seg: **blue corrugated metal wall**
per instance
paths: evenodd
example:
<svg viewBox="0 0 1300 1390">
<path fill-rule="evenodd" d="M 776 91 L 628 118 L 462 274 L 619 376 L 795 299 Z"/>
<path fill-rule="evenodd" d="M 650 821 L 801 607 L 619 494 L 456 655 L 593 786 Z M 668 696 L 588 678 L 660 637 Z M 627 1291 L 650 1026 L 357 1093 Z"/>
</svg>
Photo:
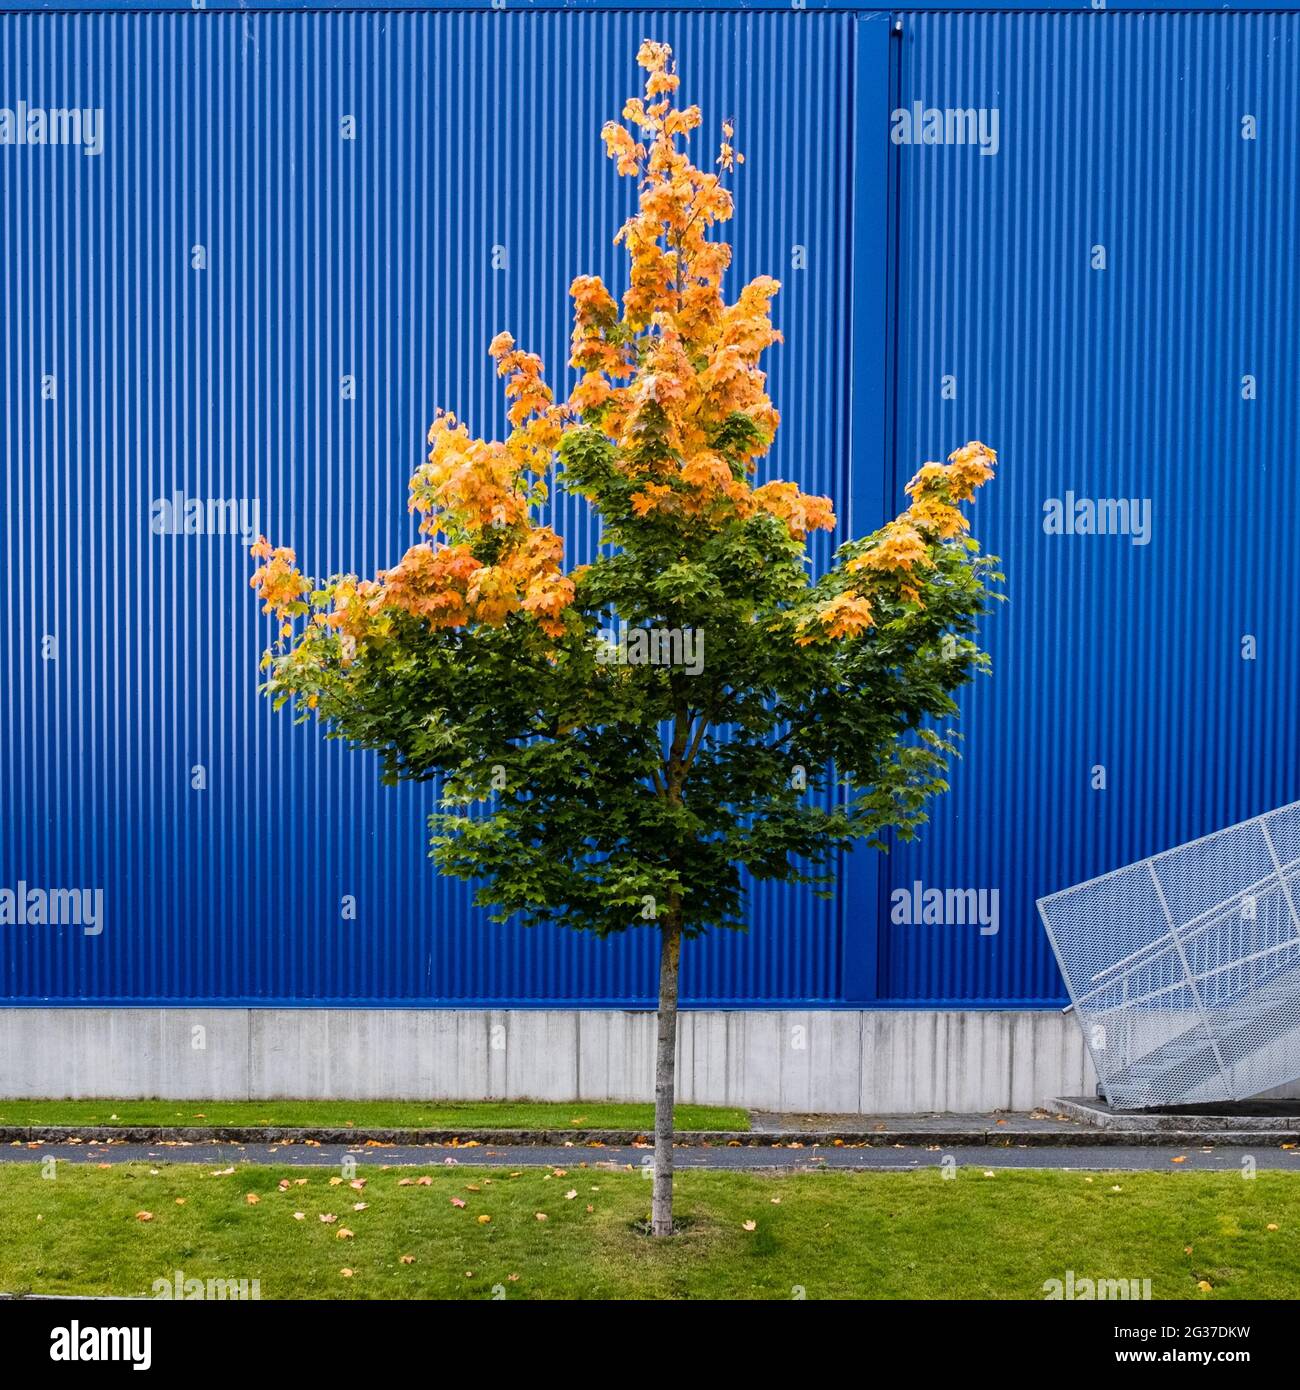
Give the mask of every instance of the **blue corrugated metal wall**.
<svg viewBox="0 0 1300 1390">
<path fill-rule="evenodd" d="M 965 756 L 921 843 L 900 850 L 890 868 L 896 882 L 998 887 L 1001 931 L 888 928 L 882 937 L 881 987 L 889 997 L 931 1001 L 1060 999 L 1059 976 L 1033 910 L 1037 896 L 1293 799 L 1300 793 L 1295 706 L 1300 660 L 1295 621 L 1297 500 L 1287 442 L 1296 425 L 1300 15 L 970 15 L 908 17 L 899 50 L 899 105 L 1000 107 L 1000 153 L 909 145 L 898 148 L 897 474 L 972 432 L 998 446 L 1006 466 L 976 506 L 978 534 L 1005 561 L 1010 601 L 986 626 L 995 674 L 964 697 Z M 1045 500 L 1075 498 L 1150 498 L 1150 540 L 1043 533 Z M 956 377 L 956 400 L 941 398 L 943 376 Z M 1257 659 L 1242 659 L 1245 636 L 1257 638 Z M 1242 139 L 1244 116 L 1255 117 L 1257 139 Z M 1256 399 L 1243 399 L 1243 377 L 1256 379 Z M 1105 247 L 1105 269 L 1092 269 L 1095 246 Z M 1105 790 L 1093 789 L 1096 766 L 1105 768 Z"/>
<path fill-rule="evenodd" d="M 0 436 L 3 440 L 0 885 L 103 886 L 104 934 L 0 926 L 0 999 L 114 1002 L 648 1002 L 654 943 L 642 933 L 608 944 L 483 924 L 423 857 L 428 789 L 379 790 L 369 763 L 276 716 L 255 695 L 254 661 L 266 640 L 235 539 L 152 536 L 148 506 L 158 496 L 258 498 L 261 525 L 317 571 L 382 566 L 408 543 L 403 491 L 434 407 L 445 404 L 487 430 L 503 424 L 485 342 L 505 326 L 558 372 L 566 356 L 568 281 L 581 270 L 620 276 L 610 236 L 629 205 L 596 137 L 637 80 L 630 57 L 646 32 L 673 42 L 708 122 L 734 114 L 748 161 L 738 186 L 737 276 L 774 272 L 784 281 L 771 383 L 784 417 L 772 470 L 844 500 L 851 486 L 895 497 L 916 462 L 976 433 L 1002 450 L 1003 476 L 978 502 L 978 534 L 1006 559 L 1012 602 L 988 624 L 996 674 L 965 698 L 966 755 L 928 831 L 830 903 L 783 891 L 758 894 L 748 937 L 717 937 L 686 952 L 685 992 L 692 1003 L 1047 1002 L 1062 993 L 1032 908 L 1034 895 L 1297 795 L 1286 696 L 1297 684 L 1288 617 L 1295 496 L 1282 477 L 1281 431 L 1293 416 L 1296 17 L 1274 15 L 906 14 L 899 34 L 848 13 L 249 13 L 0 15 L 0 104 L 104 106 L 105 152 L 0 148 Z M 886 144 L 890 108 L 912 103 L 1000 108 L 1000 151 Z M 1043 535 L 1042 501 L 1065 494 L 1152 498 L 1152 541 Z M 914 883 L 999 890 L 999 931 L 890 923 L 891 888 Z M 850 371 L 886 340 L 893 386 L 851 403 Z M 853 326 L 880 287 L 890 318 Z M 888 462 L 857 425 L 879 418 Z M 1240 139 L 1240 115 L 1259 117 L 1259 139 Z M 1259 638 L 1258 660 L 1240 659 L 1245 633 Z M 591 539 L 559 518 L 578 551 Z"/>
<path fill-rule="evenodd" d="M 640 85 L 633 55 L 648 26 L 675 45 L 711 126 L 734 114 L 749 161 L 739 187 L 735 273 L 782 272 L 804 245 L 811 270 L 788 275 L 779 313 L 791 346 L 774 357 L 772 387 L 786 417 L 773 465 L 815 492 L 845 492 L 849 17 L 803 26 L 794 15 L 606 16 L 320 13 L 4 17 L 0 22 L 0 91 L 35 106 L 103 106 L 108 130 L 98 158 L 67 149 L 1 149 L 0 293 L 4 448 L 4 682 L 11 719 L 0 746 L 0 884 L 103 885 L 108 923 L 98 938 L 50 928 L 0 928 L 0 996 L 25 1000 L 624 1001 L 650 998 L 656 951 L 646 932 L 612 943 L 484 924 L 459 883 L 440 880 L 425 858 L 430 788 L 380 790 L 372 764 L 275 715 L 256 695 L 256 658 L 269 636 L 248 588 L 248 553 L 232 538 L 156 537 L 148 529 L 152 498 L 259 498 L 262 525 L 317 573 L 390 564 L 413 539 L 404 490 L 437 405 L 499 432 L 505 413 L 485 345 L 503 327 L 565 372 L 569 281 L 585 270 L 621 279 L 623 255 L 610 242 L 631 204 L 600 143 L 599 128 Z M 836 905 L 765 890 L 753 938 L 719 937 L 690 950 L 685 983 L 695 1000 L 838 999 L 839 937 Z M 591 538 L 560 520 L 579 553 Z"/>
</svg>

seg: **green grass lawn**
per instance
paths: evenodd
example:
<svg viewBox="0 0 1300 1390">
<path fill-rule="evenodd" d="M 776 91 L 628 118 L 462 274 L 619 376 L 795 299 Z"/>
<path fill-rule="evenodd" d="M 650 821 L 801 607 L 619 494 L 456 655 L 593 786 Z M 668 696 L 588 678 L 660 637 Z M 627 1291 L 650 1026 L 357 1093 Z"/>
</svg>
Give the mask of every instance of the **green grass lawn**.
<svg viewBox="0 0 1300 1390">
<path fill-rule="evenodd" d="M 356 1102 L 277 1100 L 252 1102 L 135 1100 L 0 1100 L 0 1125 L 261 1126 L 342 1128 L 511 1129 L 604 1129 L 647 1130 L 653 1126 L 653 1105 L 588 1102 Z M 683 1105 L 675 1108 L 676 1125 L 679 1130 L 749 1130 L 748 1116 L 744 1109 Z"/>
<path fill-rule="evenodd" d="M 763 1174 L 691 1171 L 677 1176 L 682 1235 L 661 1243 L 638 1233 L 649 1204 L 649 1185 L 638 1173 L 606 1169 L 363 1168 L 364 1189 L 331 1183 L 329 1170 L 244 1165 L 229 1173 L 188 1164 L 60 1165 L 53 1180 L 26 1163 L 0 1166 L 0 1291 L 149 1294 L 156 1278 L 258 1278 L 262 1298 L 509 1298 L 858 1297 L 1043 1298 L 1043 1282 L 1056 1277 L 1150 1279 L 1155 1299 L 1294 1298 L 1300 1295 L 1300 1178 L 1264 1171 L 1252 1182 L 1228 1173 L 1111 1174 L 962 1169 L 949 1181 L 937 1172 Z"/>
</svg>

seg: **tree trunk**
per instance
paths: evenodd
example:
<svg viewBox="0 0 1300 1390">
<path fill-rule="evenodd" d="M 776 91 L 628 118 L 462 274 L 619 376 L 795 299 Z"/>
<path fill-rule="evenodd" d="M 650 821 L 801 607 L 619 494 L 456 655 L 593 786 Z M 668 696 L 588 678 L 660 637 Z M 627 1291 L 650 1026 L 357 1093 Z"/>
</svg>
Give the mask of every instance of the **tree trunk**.
<svg viewBox="0 0 1300 1390">
<path fill-rule="evenodd" d="M 657 1237 L 671 1235 L 673 1230 L 673 1149 L 678 983 L 681 942 L 680 925 L 670 921 L 662 929 L 657 1026 L 655 1105 L 655 1135 L 652 1212 L 652 1234 Z"/>
</svg>

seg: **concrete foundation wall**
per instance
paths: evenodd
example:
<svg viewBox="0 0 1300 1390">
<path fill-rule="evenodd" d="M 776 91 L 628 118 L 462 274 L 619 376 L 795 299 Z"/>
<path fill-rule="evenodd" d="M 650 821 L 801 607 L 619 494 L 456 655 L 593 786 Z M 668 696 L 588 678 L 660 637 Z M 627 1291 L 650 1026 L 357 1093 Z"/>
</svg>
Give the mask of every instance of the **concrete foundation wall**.
<svg viewBox="0 0 1300 1390">
<path fill-rule="evenodd" d="M 649 1100 L 653 1094 L 654 1015 L 649 1012 L 608 1010 L 444 1010 L 0 1008 L 0 1097 L 311 1098 Z M 679 1100 L 791 1111 L 904 1112 L 1027 1109 L 1059 1094 L 1093 1094 L 1095 1079 L 1074 1020 L 1054 1011 L 691 1011 L 680 1016 Z"/>
</svg>

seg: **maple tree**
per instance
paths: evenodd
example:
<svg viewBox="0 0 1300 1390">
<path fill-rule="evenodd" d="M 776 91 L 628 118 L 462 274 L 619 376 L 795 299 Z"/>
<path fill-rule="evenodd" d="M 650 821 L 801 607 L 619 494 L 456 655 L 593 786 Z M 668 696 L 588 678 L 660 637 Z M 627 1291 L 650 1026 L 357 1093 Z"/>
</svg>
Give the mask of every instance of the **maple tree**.
<svg viewBox="0 0 1300 1390">
<path fill-rule="evenodd" d="M 922 468 L 907 486 L 908 508 L 876 533 L 840 544 L 830 568 L 814 579 L 807 563 L 807 534 L 836 527 L 832 500 L 756 474 L 779 426 L 761 359 L 780 338 L 770 316 L 778 281 L 760 275 L 728 303 L 722 288 L 732 249 L 714 234 L 734 210 L 726 179 L 742 161 L 727 122 L 714 167 L 698 168 L 687 151 L 701 111 L 677 103 L 678 76 L 668 46 L 647 40 L 638 53 L 646 90 L 601 131 L 610 158 L 639 186 L 638 206 L 616 235 L 630 262 L 621 303 L 596 275 L 573 281 L 572 391 L 557 401 L 538 359 L 501 332 L 489 346 L 509 404 L 507 437 L 485 441 L 450 413 L 438 413 L 409 492 L 421 537 L 394 566 L 367 580 L 347 573 L 316 584 L 299 570 L 293 550 L 258 540 L 253 585 L 280 625 L 276 648 L 264 655 L 265 691 L 337 737 L 378 754 L 385 780 L 440 778 L 431 852 L 440 871 L 478 883 L 476 901 L 499 920 L 557 924 L 605 936 L 641 927 L 660 933 L 653 1233 L 672 1232 L 672 1137 L 679 960 L 682 942 L 711 928 L 742 928 L 746 878 L 802 883 L 827 893 L 839 851 L 914 833 L 955 749 L 953 692 L 988 663 L 974 638 L 997 568 L 970 537 L 961 507 L 993 473 L 994 452 L 975 441 Z M 601 543 L 592 562 L 566 570 L 563 540 L 542 518 L 555 480 L 598 517 Z M 648 661 L 611 651 L 610 624 L 635 634 L 697 635 L 704 659 L 688 669 L 666 641 Z"/>
</svg>

